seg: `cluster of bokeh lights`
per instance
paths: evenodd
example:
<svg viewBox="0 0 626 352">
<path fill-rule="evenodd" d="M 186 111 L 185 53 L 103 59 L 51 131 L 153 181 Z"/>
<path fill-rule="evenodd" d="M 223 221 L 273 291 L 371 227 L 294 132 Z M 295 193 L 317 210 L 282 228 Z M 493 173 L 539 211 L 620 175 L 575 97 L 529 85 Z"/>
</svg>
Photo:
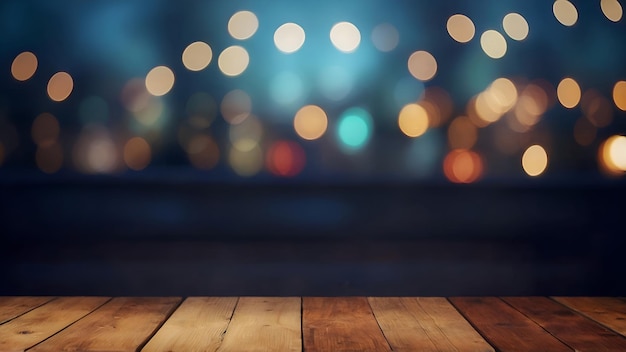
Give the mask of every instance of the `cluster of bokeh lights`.
<svg viewBox="0 0 626 352">
<path fill-rule="evenodd" d="M 558 103 L 565 110 L 580 109 L 583 115 L 574 125 L 573 138 L 580 146 L 589 147 L 597 137 L 597 130 L 613 123 L 614 108 L 626 112 L 626 81 L 616 81 L 610 99 L 591 88 L 582 87 L 575 77 L 565 75 L 555 87 L 546 80 L 529 80 L 516 77 L 499 77 L 470 99 L 463 110 L 454 109 L 449 93 L 438 86 L 425 87 L 422 93 L 405 102 L 393 113 L 401 138 L 421 139 L 432 129 L 445 129 L 448 147 L 440 165 L 444 176 L 454 183 L 472 183 L 484 176 L 490 161 L 475 148 L 489 126 L 506 126 L 506 133 L 496 133 L 493 142 L 503 153 L 518 156 L 520 170 L 530 177 L 541 176 L 549 168 L 551 144 L 529 138 L 517 146 L 507 137 L 514 133 L 527 133 L 540 123 L 545 113 Z M 225 162 L 236 174 L 245 177 L 256 175 L 264 170 L 281 177 L 295 177 L 305 169 L 309 158 L 308 145 L 333 139 L 336 148 L 348 157 L 365 151 L 375 135 L 378 116 L 373 116 L 367 106 L 345 106 L 339 113 L 308 101 L 299 101 L 306 83 L 293 71 L 281 71 L 268 84 L 269 96 L 278 104 L 286 107 L 296 105 L 290 123 L 294 139 L 278 135 L 263 117 L 258 116 L 250 93 L 241 88 L 231 89 L 218 102 L 207 92 L 198 92 L 189 98 L 185 111 L 187 117 L 178 127 L 177 139 L 190 164 L 199 169 L 210 170 Z M 66 164 L 68 155 L 77 170 L 88 173 L 114 173 L 126 168 L 137 171 L 148 168 L 163 142 L 152 132 L 168 123 L 164 117 L 172 113 L 163 98 L 176 89 L 176 72 L 168 65 L 158 65 L 147 70 L 145 77 L 129 79 L 120 93 L 121 104 L 136 125 L 121 135 L 102 126 L 110 103 L 95 95 L 85 99 L 78 114 L 85 125 L 69 154 L 62 147 L 59 119 L 47 111 L 36 116 L 32 124 L 31 137 L 36 146 L 35 163 L 45 173 L 56 173 Z M 217 53 L 206 41 L 193 41 L 182 50 L 181 59 L 183 66 L 192 73 L 207 70 L 215 60 L 220 73 L 229 78 L 241 77 L 253 62 L 246 42 L 256 34 L 262 24 L 254 11 L 243 10 L 233 14 L 228 21 L 227 32 L 236 42 Z M 488 28 L 477 34 L 477 25 L 466 14 L 453 14 L 442 24 L 449 38 L 462 46 L 476 40 L 484 54 L 492 60 L 504 59 L 510 46 L 526 40 L 534 31 L 523 14 L 511 12 L 502 17 L 500 28 Z M 403 64 L 411 80 L 408 84 L 424 85 L 436 78 L 440 66 L 435 54 L 416 46 Z M 597 155 L 600 169 L 611 176 L 626 173 L 626 136 L 614 135 L 601 142 Z M 328 29 L 328 44 L 343 54 L 357 56 L 365 34 L 353 23 L 342 20 Z M 307 32 L 299 23 L 285 22 L 273 29 L 273 45 L 282 55 L 293 56 L 307 44 Z M 342 101 L 349 95 L 352 79 L 341 65 L 325 67 L 319 76 L 319 83 L 329 100 Z M 371 32 L 371 42 L 381 55 L 396 50 L 402 39 L 399 30 L 391 23 L 380 23 Z M 70 73 L 59 70 L 49 78 L 46 89 L 49 100 L 62 103 L 72 95 L 75 83 Z M 26 82 L 37 73 L 39 62 L 34 52 L 26 51 L 15 56 L 11 66 L 11 75 L 19 82 Z M 580 17 L 576 6 L 568 0 L 555 0 L 552 6 L 553 17 L 565 27 L 574 26 Z M 621 22 L 623 9 L 618 0 L 601 0 L 599 9 L 610 22 Z M 226 142 L 220 139 L 211 128 L 219 115 L 227 124 Z M 0 139 L 0 166 L 8 152 Z"/>
</svg>

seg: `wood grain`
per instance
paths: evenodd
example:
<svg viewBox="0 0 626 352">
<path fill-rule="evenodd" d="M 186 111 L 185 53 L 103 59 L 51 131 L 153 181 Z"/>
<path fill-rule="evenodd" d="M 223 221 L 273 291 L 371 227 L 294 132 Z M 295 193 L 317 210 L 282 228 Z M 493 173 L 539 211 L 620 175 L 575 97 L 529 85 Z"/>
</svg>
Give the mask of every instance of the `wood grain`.
<svg viewBox="0 0 626 352">
<path fill-rule="evenodd" d="M 93 351 L 126 352 L 135 351 L 161 324 L 180 301 L 180 298 L 114 298 L 91 314 L 53 337 L 34 347 L 31 351 L 40 352 L 80 351 L 85 352 Z"/>
<path fill-rule="evenodd" d="M 554 300 L 569 307 L 594 320 L 620 334 L 626 337 L 626 302 L 624 299 L 605 297 L 553 297 Z"/>
<path fill-rule="evenodd" d="M 237 301 L 236 297 L 215 298 L 211 297 L 192 297 L 186 299 L 142 350 L 144 352 L 168 351 L 173 352 L 193 352 L 197 351 L 212 352 L 217 351 L 222 342 L 223 337 L 230 322 Z"/>
<path fill-rule="evenodd" d="M 446 351 L 469 352 L 493 352 L 494 350 L 471 326 L 445 298 L 428 298 L 402 297 L 400 298 L 372 298 L 368 299 L 377 320 L 384 334 L 394 351 L 421 351 L 425 352 Z"/>
<path fill-rule="evenodd" d="M 241 297 L 238 303 L 221 345 L 218 351 L 244 351 L 248 352 L 267 351 L 301 351 L 302 347 L 301 334 L 301 299 L 297 297 L 271 298 Z"/>
<path fill-rule="evenodd" d="M 547 332 L 535 323 L 500 299 L 493 297 L 477 297 L 475 298 L 450 298 L 451 303 L 463 314 L 490 344 L 499 351 L 504 352 L 527 351 L 560 352 L 573 351 L 567 346 Z"/>
<path fill-rule="evenodd" d="M 29 311 L 46 303 L 53 299 L 53 297 L 0 297 L 0 325 L 16 317 Z"/>
<path fill-rule="evenodd" d="M 99 297 L 78 297 L 74 298 L 60 298 L 53 300 L 48 303 L 30 311 L 0 326 L 0 351 L 23 351 L 28 348 L 33 346 L 72 324 L 106 302 L 109 298 Z"/>
<path fill-rule="evenodd" d="M 307 352 L 318 351 L 392 351 L 380 329 L 366 297 L 321 298 L 305 297 L 303 301 L 303 330 L 304 348 Z"/>
<path fill-rule="evenodd" d="M 560 340 L 576 350 L 581 352 L 626 351 L 626 338 L 618 334 L 613 332 L 591 320 L 584 317 L 576 313 L 564 306 L 554 301 L 544 297 L 511 297 L 509 298 L 502 298 L 509 304 L 534 321 Z"/>
</svg>

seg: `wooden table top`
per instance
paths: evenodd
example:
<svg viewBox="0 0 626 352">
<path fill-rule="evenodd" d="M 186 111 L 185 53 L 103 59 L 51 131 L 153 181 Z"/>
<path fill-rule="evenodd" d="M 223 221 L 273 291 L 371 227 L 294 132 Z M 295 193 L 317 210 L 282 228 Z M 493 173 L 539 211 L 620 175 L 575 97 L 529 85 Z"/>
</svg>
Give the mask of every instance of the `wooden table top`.
<svg viewBox="0 0 626 352">
<path fill-rule="evenodd" d="M 185 351 L 494 351 L 626 351 L 626 299 L 609 297 L 461 297 L 449 298 L 427 297 L 188 297 L 0 297 L 0 351 Z"/>
</svg>

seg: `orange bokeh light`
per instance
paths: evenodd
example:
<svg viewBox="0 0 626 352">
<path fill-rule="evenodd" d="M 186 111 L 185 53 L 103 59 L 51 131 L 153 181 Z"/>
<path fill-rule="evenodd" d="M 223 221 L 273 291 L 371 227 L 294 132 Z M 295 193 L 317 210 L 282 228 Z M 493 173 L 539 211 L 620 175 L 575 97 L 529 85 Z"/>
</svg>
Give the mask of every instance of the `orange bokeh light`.
<svg viewBox="0 0 626 352">
<path fill-rule="evenodd" d="M 266 164 L 269 171 L 273 174 L 285 177 L 292 177 L 298 175 L 304 168 L 306 161 L 305 153 L 301 146 L 294 142 L 288 141 L 276 141 L 270 148 L 267 155 Z"/>
<path fill-rule="evenodd" d="M 445 158 L 443 167 L 445 176 L 452 182 L 457 183 L 472 183 L 479 179 L 482 176 L 484 167 L 481 157 L 475 152 L 464 149 L 456 149 L 449 152 Z"/>
</svg>

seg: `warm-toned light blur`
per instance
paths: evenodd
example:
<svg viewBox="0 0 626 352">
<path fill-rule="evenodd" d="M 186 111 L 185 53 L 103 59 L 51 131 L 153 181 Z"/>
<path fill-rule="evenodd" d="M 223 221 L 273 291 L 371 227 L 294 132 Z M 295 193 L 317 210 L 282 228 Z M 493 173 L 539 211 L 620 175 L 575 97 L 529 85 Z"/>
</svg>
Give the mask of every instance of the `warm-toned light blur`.
<svg viewBox="0 0 626 352">
<path fill-rule="evenodd" d="M 478 131 L 476 126 L 472 123 L 470 119 L 464 116 L 459 116 L 451 122 L 448 128 L 448 143 L 451 149 L 471 149 L 475 145 L 478 138 Z"/>
<path fill-rule="evenodd" d="M 573 26 L 577 22 L 578 18 L 578 12 L 576 8 L 570 1 L 566 0 L 556 0 L 553 5 L 553 13 L 555 17 L 559 22 L 565 26 Z"/>
<path fill-rule="evenodd" d="M 31 135 L 34 143 L 40 147 L 48 147 L 56 143 L 59 136 L 60 130 L 59 123 L 55 116 L 49 113 L 43 113 L 38 115 L 33 122 L 31 130 Z"/>
<path fill-rule="evenodd" d="M 528 175 L 533 177 L 541 175 L 546 169 L 548 164 L 548 156 L 545 150 L 542 146 L 538 145 L 531 145 L 523 154 L 521 163 L 524 170 Z"/>
<path fill-rule="evenodd" d="M 60 102 L 66 100 L 70 95 L 74 87 L 74 83 L 72 77 L 66 72 L 58 72 L 51 77 L 48 83 L 47 87 L 47 91 L 49 96 L 53 101 Z"/>
<path fill-rule="evenodd" d="M 198 71 L 202 70 L 207 67 L 210 63 L 213 55 L 211 47 L 207 43 L 200 41 L 198 41 L 193 43 L 189 44 L 183 52 L 182 57 L 182 62 L 186 68 L 192 71 Z"/>
<path fill-rule="evenodd" d="M 232 77 L 241 75 L 247 68 L 249 64 L 249 55 L 247 51 L 243 47 L 239 46 L 230 46 L 222 51 L 218 58 L 218 64 L 219 68 L 224 75 Z"/>
<path fill-rule="evenodd" d="M 507 49 L 507 44 L 506 40 L 502 34 L 495 30 L 486 30 L 481 36 L 480 40 L 481 46 L 486 55 L 494 59 L 499 59 L 505 56 Z"/>
<path fill-rule="evenodd" d="M 402 132 L 406 135 L 413 138 L 421 136 L 427 131 L 429 120 L 426 110 L 420 104 L 407 104 L 400 112 L 398 118 L 398 124 Z"/>
<path fill-rule="evenodd" d="M 601 170 L 610 175 L 622 175 L 626 170 L 626 136 L 614 135 L 607 139 L 599 148 L 598 157 Z"/>
<path fill-rule="evenodd" d="M 529 33 L 529 27 L 528 23 L 525 18 L 521 15 L 517 13 L 509 13 L 504 17 L 503 22 L 503 27 L 507 35 L 511 38 L 515 40 L 520 41 L 526 39 Z"/>
<path fill-rule="evenodd" d="M 294 128 L 297 134 L 302 138 L 306 140 L 315 140 L 320 138 L 326 131 L 328 124 L 328 119 L 326 114 L 323 109 L 315 105 L 308 105 L 301 108 L 296 114 L 294 118 Z"/>
<path fill-rule="evenodd" d="M 259 145 L 248 151 L 242 151 L 233 147 L 228 154 L 228 160 L 230 165 L 234 172 L 240 176 L 249 177 L 254 175 L 260 172 L 263 166 L 263 153 Z"/>
<path fill-rule="evenodd" d="M 419 51 L 412 53 L 408 60 L 408 69 L 412 76 L 421 81 L 428 81 L 432 79 L 437 72 L 437 62 L 433 55 L 426 51 Z"/>
<path fill-rule="evenodd" d="M 568 77 L 563 79 L 559 84 L 557 88 L 557 94 L 560 104 L 569 109 L 576 107 L 579 103 L 581 98 L 581 91 L 580 87 L 577 82 L 573 79 Z"/>
<path fill-rule="evenodd" d="M 361 41 L 361 37 L 359 29 L 353 24 L 349 22 L 341 22 L 334 25 L 331 30 L 330 34 L 330 38 L 333 45 L 340 51 L 346 53 L 350 53 L 355 51 L 358 47 Z"/>
<path fill-rule="evenodd" d="M 399 33 L 395 26 L 391 24 L 387 23 L 383 23 L 376 26 L 373 30 L 371 36 L 372 41 L 375 47 L 382 52 L 387 52 L 391 51 L 396 48 L 399 42 Z"/>
<path fill-rule="evenodd" d="M 620 110 L 625 111 L 626 111 L 626 81 L 618 81 L 615 85 L 613 89 L 613 99 L 615 104 Z"/>
<path fill-rule="evenodd" d="M 623 8 L 618 0 L 601 0 L 600 3 L 603 14 L 612 22 L 618 22 L 622 19 L 623 13 Z"/>
<path fill-rule="evenodd" d="M 147 141 L 141 137 L 134 137 L 129 139 L 124 146 L 123 155 L 124 161 L 129 168 L 136 171 L 142 170 L 146 168 L 149 164 L 151 160 L 151 154 L 152 156 L 151 148 Z"/>
<path fill-rule="evenodd" d="M 460 43 L 466 43 L 472 40 L 475 34 L 475 26 L 471 19 L 464 15 L 460 14 L 456 14 L 451 16 L 448 20 L 446 25 L 448 33 L 452 39 Z"/>
<path fill-rule="evenodd" d="M 204 134 L 198 134 L 190 138 L 185 148 L 190 162 L 195 168 L 206 170 L 214 168 L 217 164 L 220 158 L 220 154 L 218 146 L 212 137 Z"/>
<path fill-rule="evenodd" d="M 272 144 L 269 149 L 267 154 L 266 161 L 267 168 L 272 174 L 285 177 L 292 177 L 298 175 L 304 168 L 306 161 L 305 153 L 301 146 L 292 141 L 277 141 Z"/>
<path fill-rule="evenodd" d="M 600 94 L 596 89 L 588 89 L 583 95 L 580 102 L 581 108 L 586 118 L 596 127 L 608 127 L 613 121 L 613 107 L 609 99 Z"/>
<path fill-rule="evenodd" d="M 21 81 L 25 81 L 29 79 L 33 76 L 37 69 L 38 65 L 38 61 L 36 56 L 31 52 L 25 51 L 16 56 L 12 63 L 11 67 L 11 71 L 12 75 L 16 80 Z"/>
<path fill-rule="evenodd" d="M 244 152 L 250 151 L 261 143 L 261 139 L 263 135 L 263 127 L 259 119 L 252 114 L 241 123 L 229 126 L 229 139 L 234 148 Z"/>
<path fill-rule="evenodd" d="M 245 91 L 236 89 L 227 93 L 223 98 L 220 106 L 220 110 L 224 119 L 231 124 L 237 124 L 242 122 L 249 116 L 252 109 L 252 102 L 250 96 Z"/>
<path fill-rule="evenodd" d="M 477 153 L 470 150 L 462 149 L 454 149 L 448 153 L 444 160 L 443 164 L 444 174 L 451 182 L 458 183 L 473 183 L 481 177 L 483 172 L 483 163 L 481 158 Z"/>
<path fill-rule="evenodd" d="M 244 40 L 249 38 L 253 36 L 256 32 L 258 28 L 259 24 L 257 16 L 253 12 L 247 11 L 239 11 L 233 15 L 230 19 L 228 23 L 228 31 L 231 36 L 236 39 L 240 40 Z"/>
<path fill-rule="evenodd" d="M 145 83 L 147 91 L 151 94 L 155 96 L 162 96 L 168 93 L 172 89 L 174 84 L 175 78 L 173 71 L 169 67 L 163 66 L 158 66 L 150 70 L 145 79 Z"/>
<path fill-rule="evenodd" d="M 306 37 L 305 32 L 302 27 L 297 24 L 293 23 L 285 23 L 276 30 L 274 34 L 274 42 L 279 51 L 288 54 L 294 53 L 300 49 L 304 43 Z"/>
</svg>

